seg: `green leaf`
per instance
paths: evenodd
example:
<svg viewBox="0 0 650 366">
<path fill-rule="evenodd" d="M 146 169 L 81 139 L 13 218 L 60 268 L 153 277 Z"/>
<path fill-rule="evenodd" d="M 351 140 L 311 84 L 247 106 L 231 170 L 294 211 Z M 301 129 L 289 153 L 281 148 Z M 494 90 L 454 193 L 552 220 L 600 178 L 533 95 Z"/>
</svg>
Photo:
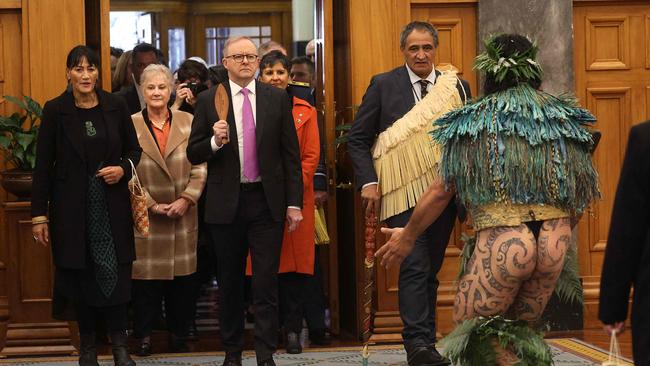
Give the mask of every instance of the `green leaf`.
<svg viewBox="0 0 650 366">
<path fill-rule="evenodd" d="M 22 100 L 12 96 L 4 95 L 6 96 L 3 96 L 4 99 L 18 106 L 23 109 L 27 109 L 27 107 Z"/>
<path fill-rule="evenodd" d="M 14 136 L 19 145 L 25 150 L 27 150 L 30 144 L 35 140 L 35 136 L 33 134 L 18 132 L 14 134 Z"/>
<path fill-rule="evenodd" d="M 35 101 L 35 100 L 28 96 L 24 96 L 24 98 L 26 105 L 26 110 L 34 115 L 34 117 L 38 118 L 39 120 L 42 116 L 42 109 L 39 103 Z"/>
<path fill-rule="evenodd" d="M 0 146 L 2 149 L 6 149 L 8 150 L 11 144 L 11 140 L 8 136 L 2 135 L 0 135 Z"/>
<path fill-rule="evenodd" d="M 343 123 L 345 124 L 340 124 L 335 127 L 335 130 L 338 131 L 348 131 L 351 129 L 352 125 L 351 123 Z"/>
<path fill-rule="evenodd" d="M 0 127 L 10 127 L 19 128 L 21 127 L 20 116 L 18 113 L 13 113 L 10 117 L 0 116 Z"/>
</svg>

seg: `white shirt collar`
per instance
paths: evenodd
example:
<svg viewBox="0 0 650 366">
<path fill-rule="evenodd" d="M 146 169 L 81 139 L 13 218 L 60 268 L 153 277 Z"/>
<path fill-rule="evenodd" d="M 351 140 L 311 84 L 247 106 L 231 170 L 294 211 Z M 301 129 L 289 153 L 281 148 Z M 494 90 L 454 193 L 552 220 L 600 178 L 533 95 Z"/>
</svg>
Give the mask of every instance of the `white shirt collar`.
<svg viewBox="0 0 650 366">
<path fill-rule="evenodd" d="M 231 89 L 231 95 L 237 95 L 243 88 L 231 80 L 229 80 L 229 84 Z M 246 86 L 246 87 L 252 94 L 256 94 L 255 83 L 255 79 L 252 79 Z"/>
<path fill-rule="evenodd" d="M 413 85 L 419 82 L 422 78 L 416 75 L 410 68 L 406 63 L 405 65 L 412 85 Z M 435 67 L 434 67 L 431 72 L 425 79 L 427 80 L 433 85 L 435 84 L 436 76 Z"/>
</svg>

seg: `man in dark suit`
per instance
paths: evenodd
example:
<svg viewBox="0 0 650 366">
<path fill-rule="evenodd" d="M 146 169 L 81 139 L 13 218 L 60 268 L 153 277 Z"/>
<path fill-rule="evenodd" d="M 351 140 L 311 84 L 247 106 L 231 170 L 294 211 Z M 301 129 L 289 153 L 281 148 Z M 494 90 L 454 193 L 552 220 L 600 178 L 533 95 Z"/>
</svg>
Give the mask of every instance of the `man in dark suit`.
<svg viewBox="0 0 650 366">
<path fill-rule="evenodd" d="M 135 82 L 128 88 L 119 91 L 114 94 L 123 98 L 126 102 L 130 113 L 133 114 L 140 112 L 144 107 L 144 102 L 139 89 L 140 77 L 145 68 L 151 64 L 163 64 L 163 57 L 162 52 L 153 46 L 147 43 L 140 43 L 132 51 L 132 76 Z"/>
<path fill-rule="evenodd" d="M 632 316 L 632 332 L 634 361 L 636 365 L 650 365 L 650 287 L 650 162 L 647 158 L 650 154 L 650 120 L 633 127 L 630 132 L 625 156 L 616 194 L 603 266 L 600 289 L 599 318 L 605 325 L 605 329 L 610 333 L 623 331 L 628 312 L 628 305 L 631 287 L 634 287 Z"/>
<path fill-rule="evenodd" d="M 244 344 L 244 278 L 247 255 L 250 249 L 252 268 L 252 291 L 255 314 L 255 347 L 258 365 L 275 365 L 272 357 L 277 345 L 278 333 L 278 287 L 277 276 L 285 219 L 290 231 L 294 230 L 302 219 L 302 174 L 298 141 L 291 112 L 291 105 L 287 93 L 280 89 L 255 81 L 254 76 L 260 64 L 255 44 L 247 37 L 234 37 L 225 42 L 223 63 L 228 71 L 229 81 L 223 84 L 228 93 L 230 103 L 227 120 L 219 120 L 214 101 L 217 87 L 199 94 L 186 156 L 194 164 L 208 162 L 208 174 L 204 220 L 210 226 L 216 253 L 220 303 L 220 329 L 226 354 L 224 366 L 241 365 L 241 354 Z"/>
<path fill-rule="evenodd" d="M 405 114 L 430 91 L 440 73 L 432 67 L 438 40 L 437 31 L 428 23 L 415 21 L 408 24 L 401 33 L 400 48 L 405 58 L 405 65 L 373 77 L 357 113 L 349 134 L 348 150 L 354 167 L 357 188 L 361 190 L 361 196 L 367 213 L 380 213 L 381 195 L 377 174 L 374 168 L 371 150 L 377 135 L 385 130 Z M 455 221 L 456 209 L 452 201 L 438 220 L 419 237 L 412 253 L 402 263 L 399 276 L 399 308 L 404 327 L 402 335 L 409 365 L 448 365 L 449 361 L 442 357 L 435 348 L 435 311 L 438 282 L 436 276 L 441 266 L 446 246 Z M 388 227 L 399 227 L 407 223 L 413 208 L 385 220 Z M 471 97 L 468 83 L 459 79 L 457 87 L 462 100 Z"/>
</svg>

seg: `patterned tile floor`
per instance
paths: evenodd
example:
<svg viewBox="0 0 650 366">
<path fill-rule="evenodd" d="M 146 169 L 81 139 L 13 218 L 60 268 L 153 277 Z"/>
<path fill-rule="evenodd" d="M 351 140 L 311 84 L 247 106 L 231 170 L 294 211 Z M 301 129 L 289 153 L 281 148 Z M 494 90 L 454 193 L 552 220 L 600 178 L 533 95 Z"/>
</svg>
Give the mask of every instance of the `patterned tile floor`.
<svg viewBox="0 0 650 366">
<path fill-rule="evenodd" d="M 278 353 L 275 357 L 276 365 L 282 366 L 319 365 L 323 366 L 348 365 L 362 365 L 362 359 L 359 348 L 349 348 L 308 350 L 300 355 L 291 355 L 284 353 Z M 553 339 L 548 341 L 552 349 L 556 366 L 597 366 L 607 359 L 607 353 L 604 351 L 574 339 Z M 143 366 L 220 366 L 223 360 L 223 354 L 214 352 L 187 354 L 168 354 L 136 359 L 137 364 Z M 401 346 L 379 346 L 371 348 L 371 354 L 368 365 L 373 366 L 385 365 L 392 366 L 399 366 L 406 365 L 406 354 Z M 56 366 L 77 366 L 76 358 L 70 357 L 50 358 L 8 359 L 0 360 L 0 365 L 23 366 L 43 366 L 47 365 Z M 245 352 L 243 366 L 252 366 L 256 365 L 253 352 Z M 113 364 L 111 358 L 103 355 L 100 359 L 100 366 L 109 366 Z"/>
</svg>

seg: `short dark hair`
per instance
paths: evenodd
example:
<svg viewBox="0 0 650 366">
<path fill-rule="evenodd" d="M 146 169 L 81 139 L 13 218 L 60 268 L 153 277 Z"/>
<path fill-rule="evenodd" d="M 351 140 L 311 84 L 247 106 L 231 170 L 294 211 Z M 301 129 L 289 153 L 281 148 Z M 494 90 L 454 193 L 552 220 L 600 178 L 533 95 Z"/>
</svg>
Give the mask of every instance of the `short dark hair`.
<svg viewBox="0 0 650 366">
<path fill-rule="evenodd" d="M 208 79 L 208 71 L 206 67 L 198 61 L 191 60 L 187 59 L 179 67 L 177 71 L 177 79 L 181 82 L 194 78 L 198 79 L 201 83 L 205 83 Z"/>
<path fill-rule="evenodd" d="M 437 30 L 428 22 L 416 21 L 412 21 L 405 26 L 402 31 L 400 35 L 400 48 L 404 49 L 406 45 L 406 38 L 415 30 L 422 31 L 430 33 L 433 39 L 434 47 L 438 47 L 439 42 Z"/>
<path fill-rule="evenodd" d="M 527 37 L 516 34 L 503 34 L 494 38 L 491 42 L 495 47 L 500 47 L 500 55 L 506 59 L 516 53 L 520 54 L 527 51 L 534 46 L 532 43 Z M 484 94 L 489 94 L 507 89 L 516 86 L 521 81 L 512 73 L 507 73 L 506 76 L 502 81 L 498 82 L 496 80 L 495 74 L 491 73 L 486 73 L 484 83 Z M 531 87 L 537 89 L 540 87 L 542 82 L 541 78 L 534 78 L 526 81 Z"/>
<path fill-rule="evenodd" d="M 164 63 L 163 60 L 163 55 L 161 51 L 152 45 L 147 43 L 140 43 L 133 48 L 131 56 L 132 60 L 136 60 L 139 53 L 147 53 L 151 52 L 155 53 L 157 60 L 157 62 L 161 64 Z"/>
<path fill-rule="evenodd" d="M 291 65 L 300 64 L 306 64 L 311 72 L 313 75 L 315 71 L 315 67 L 314 62 L 310 61 L 312 60 L 306 56 L 300 56 L 293 58 L 291 61 Z"/>
<path fill-rule="evenodd" d="M 214 66 L 209 67 L 209 78 L 214 85 L 217 85 L 227 81 L 228 79 L 228 72 L 224 65 L 223 64 L 219 64 Z"/>
<path fill-rule="evenodd" d="M 96 52 L 89 47 L 84 45 L 77 45 L 68 53 L 66 61 L 66 66 L 69 70 L 77 66 L 81 63 L 83 59 L 86 59 L 89 65 L 93 66 L 99 69 L 100 67 L 100 61 L 98 56 Z"/>
<path fill-rule="evenodd" d="M 281 63 L 284 68 L 289 72 L 291 67 L 291 62 L 288 57 L 278 50 L 275 50 L 268 53 L 262 57 L 259 68 L 262 70 L 267 67 L 273 67 L 276 63 Z"/>
<path fill-rule="evenodd" d="M 120 48 L 112 47 L 110 47 L 110 55 L 115 57 L 118 58 L 122 55 L 124 51 Z"/>
</svg>

